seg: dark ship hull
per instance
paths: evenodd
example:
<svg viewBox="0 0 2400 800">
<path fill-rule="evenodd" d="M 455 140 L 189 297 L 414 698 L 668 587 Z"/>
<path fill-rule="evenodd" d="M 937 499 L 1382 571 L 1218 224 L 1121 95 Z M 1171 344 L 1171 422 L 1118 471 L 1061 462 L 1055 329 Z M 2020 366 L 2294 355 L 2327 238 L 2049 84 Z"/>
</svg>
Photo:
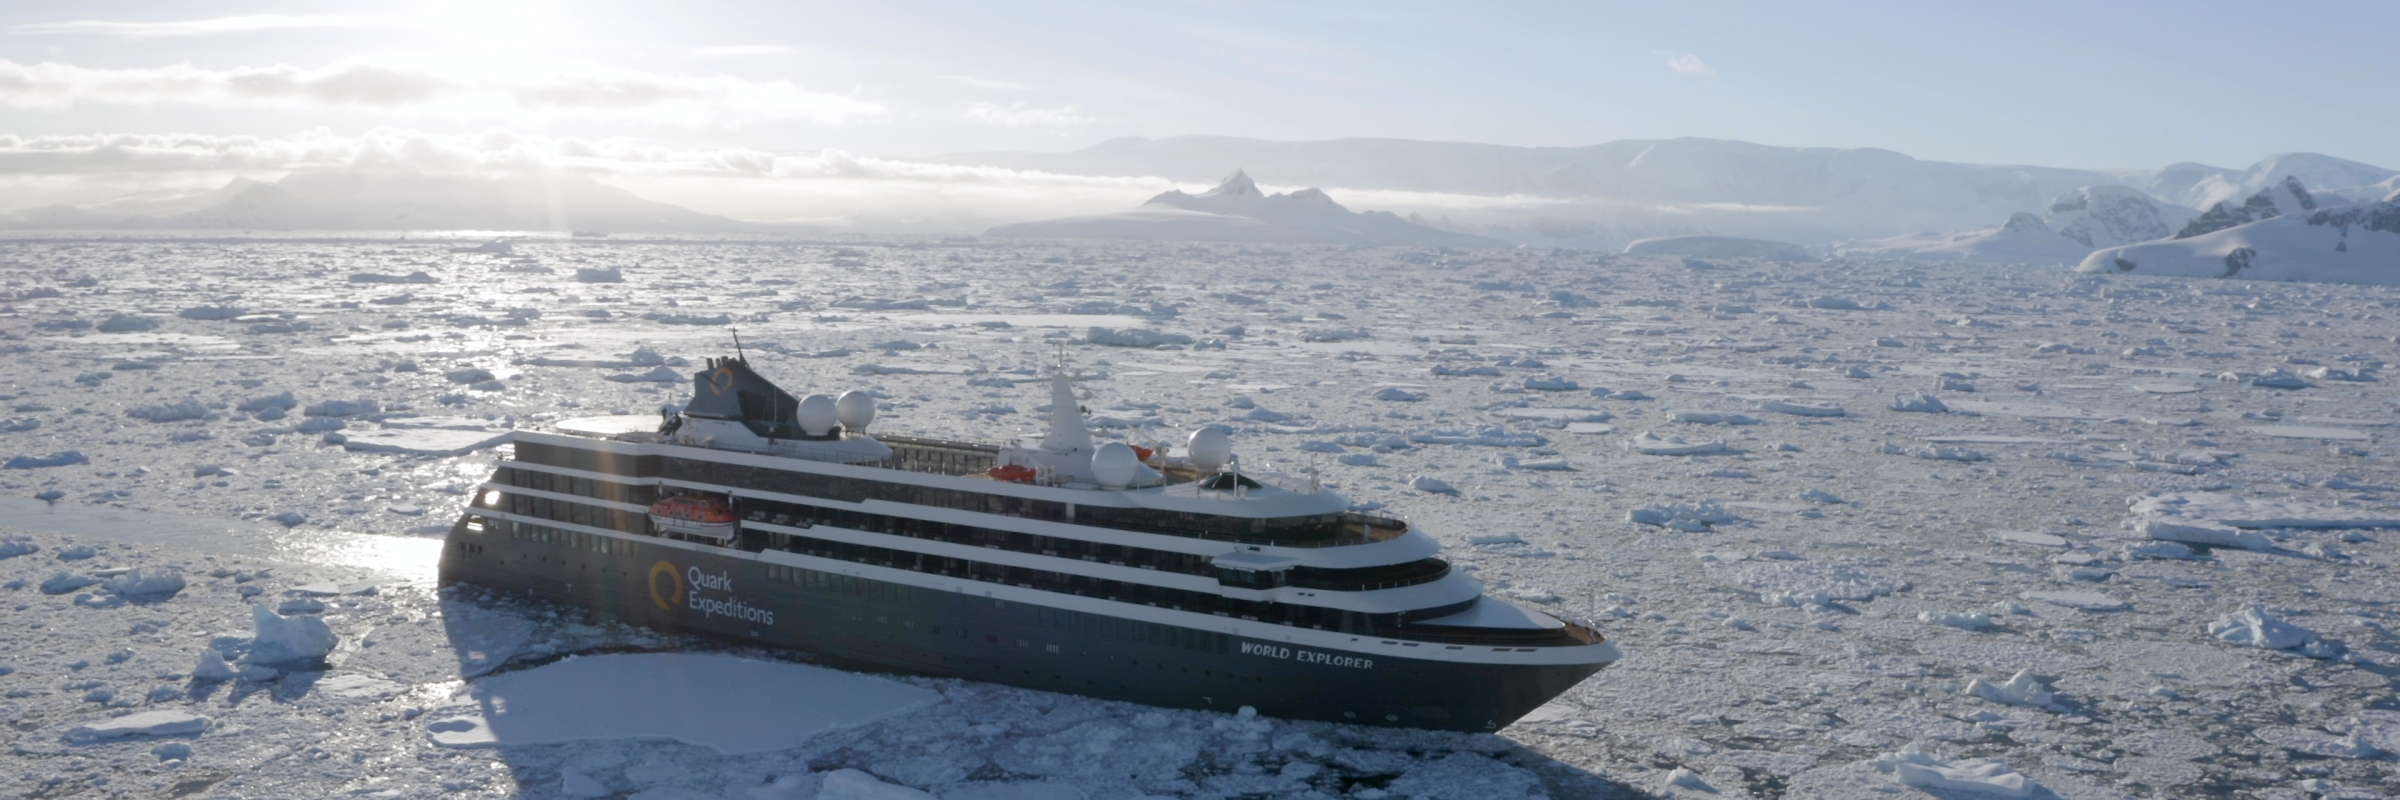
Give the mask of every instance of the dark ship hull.
<svg viewBox="0 0 2400 800">
<path fill-rule="evenodd" d="M 1161 706 L 1232 711 L 1246 705 L 1274 717 L 1468 731 L 1496 731 L 1598 671 L 1604 664 L 1474 664 L 1363 651 L 1240 636 L 1010 599 L 1043 592 L 964 580 L 936 578 L 829 559 L 773 552 L 774 562 L 682 541 L 619 539 L 599 553 L 589 533 L 516 531 L 504 521 L 474 533 L 463 518 L 453 529 L 441 562 L 442 580 L 524 592 L 552 602 L 591 609 L 630 622 L 803 650 L 835 662 L 913 673 L 970 679 Z M 1400 649 L 1445 652 L 1469 647 L 1428 642 L 1403 645 Z"/>
</svg>

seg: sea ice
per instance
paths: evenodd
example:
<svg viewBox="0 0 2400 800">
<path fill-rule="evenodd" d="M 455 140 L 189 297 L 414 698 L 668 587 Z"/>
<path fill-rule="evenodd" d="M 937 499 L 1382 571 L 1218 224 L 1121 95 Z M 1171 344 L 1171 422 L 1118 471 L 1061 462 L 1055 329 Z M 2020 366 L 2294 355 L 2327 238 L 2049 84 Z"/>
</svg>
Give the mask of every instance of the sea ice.
<svg viewBox="0 0 2400 800">
<path fill-rule="evenodd" d="M 1868 763 L 1878 771 L 1892 774 L 1901 784 L 1918 788 L 2009 797 L 2030 797 L 2033 791 L 2025 776 L 2009 767 L 2005 762 L 1987 759 L 1949 760 L 1922 750 L 1912 742 L 1898 751 L 1875 758 Z"/>
<path fill-rule="evenodd" d="M 1989 614 L 1977 612 L 1963 614 L 1946 612 L 1925 611 L 1919 613 L 1918 620 L 1925 623 L 1942 625 L 1967 630 L 1981 631 L 1995 628 L 1996 624 Z"/>
<path fill-rule="evenodd" d="M 102 583 L 103 588 L 117 595 L 150 599 L 165 599 L 184 589 L 187 583 L 180 571 L 170 567 L 157 568 L 134 568 L 124 573 L 107 578 Z"/>
<path fill-rule="evenodd" d="M 1935 413 L 1946 413 L 1950 409 L 1938 397 L 1924 392 L 1915 392 L 1896 396 L 1889 406 L 1892 410 L 1904 412 Z"/>
<path fill-rule="evenodd" d="M 1194 341 L 1191 337 L 1180 334 L 1167 333 L 1152 329 L 1114 329 L 1102 327 L 1091 327 L 1086 334 L 1086 342 L 1097 345 L 1136 348 L 1152 348 L 1164 345 L 1188 345 Z"/>
<path fill-rule="evenodd" d="M 1385 387 L 1374 392 L 1371 396 L 1377 400 L 1401 402 L 1420 402 L 1428 399 L 1430 395 L 1426 392 L 1394 387 Z"/>
<path fill-rule="evenodd" d="M 260 665 L 319 659 L 333 652 L 338 643 L 338 637 L 322 618 L 314 616 L 282 616 L 262 604 L 252 608 L 255 635 L 246 658 L 250 663 Z"/>
<path fill-rule="evenodd" d="M 138 712 L 102 721 L 79 724 L 69 728 L 63 734 L 63 738 L 71 743 L 84 744 L 124 738 L 184 735 L 200 733 L 208 727 L 211 718 L 184 710 L 169 709 Z"/>
<path fill-rule="evenodd" d="M 1629 522 L 1690 532 L 1708 531 L 1708 526 L 1739 521 L 1739 517 L 1729 512 L 1717 501 L 1704 500 L 1697 503 L 1672 503 L 1631 509 L 1626 513 Z"/>
<path fill-rule="evenodd" d="M 2036 590 L 2021 593 L 2021 598 L 2087 611 L 2119 611 L 2131 608 L 2130 604 L 2120 599 L 2099 592 L 2072 590 Z"/>
<path fill-rule="evenodd" d="M 2221 492 L 2165 492 L 2134 496 L 2128 500 L 2130 511 L 2138 518 L 2155 518 L 2178 523 L 2209 524 L 2245 529 L 2284 528 L 2324 529 L 2400 527 L 2400 515 L 2381 508 L 2294 499 L 2275 499 Z"/>
<path fill-rule="evenodd" d="M 1412 434 L 1408 440 L 1421 444 L 1468 445 L 1503 447 L 1539 447 L 1549 444 L 1548 438 L 1533 433 L 1512 431 L 1504 427 L 1492 426 L 1472 431 L 1439 429 Z"/>
<path fill-rule="evenodd" d="M 216 649 L 210 648 L 202 651 L 195 666 L 189 675 L 194 679 L 217 681 L 231 680 L 241 675 L 240 671 L 228 664 Z"/>
<path fill-rule="evenodd" d="M 481 679 L 470 690 L 476 701 L 474 709 L 451 715 L 429 714 L 431 739 L 447 747 L 516 746 L 613 739 L 672 739 L 734 755 L 789 750 L 818 734 L 909 712 L 936 700 L 935 693 L 887 679 L 807 665 L 703 653 L 639 653 L 572 657 L 539 667 Z M 748 687 L 740 692 L 723 691 L 726 686 Z"/>
<path fill-rule="evenodd" d="M 1819 405 L 1770 400 L 1761 403 L 1760 408 L 1765 411 L 1790 415 L 1813 417 L 1838 417 L 1846 415 L 1844 409 L 1836 405 Z"/>
<path fill-rule="evenodd" d="M 1974 677 L 1965 688 L 1963 693 L 1998 703 L 2038 708 L 2050 707 L 2055 700 L 2055 694 L 2046 681 L 2035 677 L 2028 671 L 2019 671 L 2004 683 L 1993 684 Z"/>
<path fill-rule="evenodd" d="M 646 372 L 613 374 L 606 376 L 605 380 L 621 383 L 657 383 L 668 384 L 681 383 L 688 379 L 682 372 L 670 367 L 659 365 Z"/>
<path fill-rule="evenodd" d="M 99 579 L 83 575 L 62 571 L 43 581 L 38 587 L 43 594 L 55 595 L 63 594 L 100 583 Z"/>
<path fill-rule="evenodd" d="M 513 439 L 514 431 L 465 430 L 417 428 L 383 429 L 348 433 L 340 444 L 348 451 L 421 455 L 456 456 L 505 444 Z"/>
<path fill-rule="evenodd" d="M 867 772 L 850 768 L 841 768 L 824 774 L 815 800 L 933 800 L 934 795 L 918 789 L 883 782 Z"/>
<path fill-rule="evenodd" d="M 1455 495 L 1459 493 L 1455 487 L 1446 481 L 1430 476 L 1420 475 L 1412 478 L 1409 483 L 1410 488 L 1423 492 L 1435 494 Z"/>
<path fill-rule="evenodd" d="M 1660 437 L 1652 432 L 1644 432 L 1626 440 L 1623 446 L 1631 452 L 1648 455 L 1683 456 L 1712 454 L 1728 452 L 1731 448 L 1722 440 L 1695 443 L 1686 441 L 1680 437 Z"/>
<path fill-rule="evenodd" d="M 2209 626 L 2210 634 L 2220 640 L 2239 645 L 2276 650 L 2298 650 L 2310 655 L 2305 648 L 2320 641 L 2316 634 L 2272 616 L 2258 606 L 2247 606 L 2238 611 L 2221 615 Z"/>
<path fill-rule="evenodd" d="M 1756 592 L 1762 601 L 1774 605 L 1797 607 L 1828 604 L 1839 601 L 1865 601 L 1911 588 L 1908 581 L 1833 562 L 1772 560 L 1737 562 L 1725 568 L 1735 582 Z"/>
<path fill-rule="evenodd" d="M 1752 425 L 1759 424 L 1760 420 L 1741 414 L 1695 411 L 1677 411 L 1670 414 L 1672 419 L 1682 422 L 1713 425 Z"/>
</svg>

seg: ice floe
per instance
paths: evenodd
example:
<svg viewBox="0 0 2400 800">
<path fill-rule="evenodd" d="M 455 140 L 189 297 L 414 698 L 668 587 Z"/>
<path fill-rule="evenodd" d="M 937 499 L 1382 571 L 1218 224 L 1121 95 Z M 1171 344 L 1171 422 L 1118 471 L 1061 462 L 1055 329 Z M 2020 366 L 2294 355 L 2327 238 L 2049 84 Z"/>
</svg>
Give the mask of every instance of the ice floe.
<svg viewBox="0 0 2400 800">
<path fill-rule="evenodd" d="M 572 657 L 543 666 L 480 679 L 468 689 L 476 704 L 456 713 L 428 715 L 426 729 L 433 742 L 452 747 L 519 746 L 617 739 L 670 739 L 734 754 L 787 750 L 819 734 L 912 711 L 937 699 L 933 692 L 883 678 L 807 665 L 705 653 L 640 653 Z M 742 692 L 724 691 L 727 686 L 747 687 Z"/>
</svg>

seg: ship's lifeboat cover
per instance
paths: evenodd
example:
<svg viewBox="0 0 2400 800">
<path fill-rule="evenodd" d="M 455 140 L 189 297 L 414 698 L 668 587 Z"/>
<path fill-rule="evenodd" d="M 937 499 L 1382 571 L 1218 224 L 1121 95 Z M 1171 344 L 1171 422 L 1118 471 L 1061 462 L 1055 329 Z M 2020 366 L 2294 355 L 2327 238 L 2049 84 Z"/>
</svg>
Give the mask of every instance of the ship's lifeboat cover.
<svg viewBox="0 0 2400 800">
<path fill-rule="evenodd" d="M 1037 472 L 1033 467 L 1024 465 L 1006 465 L 989 470 L 987 474 L 991 477 L 998 480 L 1017 482 L 1032 482 L 1037 476 Z"/>
<path fill-rule="evenodd" d="M 665 497 L 650 505 L 650 513 L 657 516 L 703 524 L 727 524 L 739 521 L 729 503 L 723 499 L 688 495 Z"/>
</svg>

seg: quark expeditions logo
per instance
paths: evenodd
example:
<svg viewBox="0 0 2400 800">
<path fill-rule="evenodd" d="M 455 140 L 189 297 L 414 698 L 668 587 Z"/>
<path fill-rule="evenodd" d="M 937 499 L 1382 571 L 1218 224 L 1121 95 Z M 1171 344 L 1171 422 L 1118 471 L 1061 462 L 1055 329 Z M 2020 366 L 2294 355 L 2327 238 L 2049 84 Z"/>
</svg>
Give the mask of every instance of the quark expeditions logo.
<svg viewBox="0 0 2400 800">
<path fill-rule="evenodd" d="M 663 610 L 671 611 L 680 608 L 699 613 L 705 618 L 723 616 L 770 626 L 774 624 L 774 612 L 750 606 L 734 595 L 734 586 L 730 573 L 708 574 L 696 567 L 680 569 L 670 561 L 655 562 L 648 574 L 648 588 L 653 601 Z M 723 597 L 711 597 L 712 592 Z"/>
</svg>

